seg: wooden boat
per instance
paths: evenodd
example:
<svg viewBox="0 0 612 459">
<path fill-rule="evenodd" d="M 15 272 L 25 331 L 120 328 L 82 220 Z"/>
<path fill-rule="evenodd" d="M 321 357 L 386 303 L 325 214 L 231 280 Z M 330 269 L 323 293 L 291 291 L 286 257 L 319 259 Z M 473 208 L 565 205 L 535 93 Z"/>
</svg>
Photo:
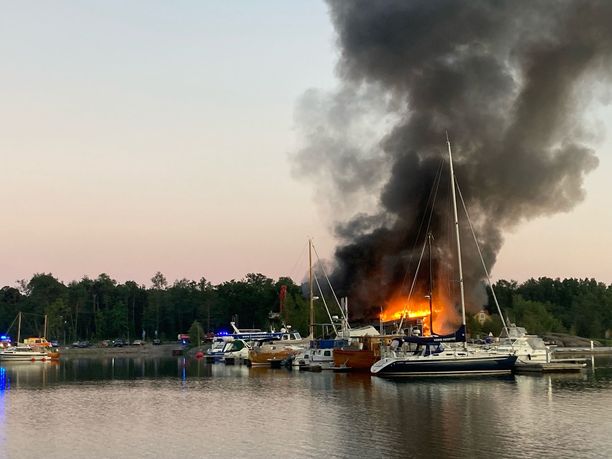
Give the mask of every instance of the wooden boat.
<svg viewBox="0 0 612 459">
<path fill-rule="evenodd" d="M 348 367 L 349 371 L 370 371 L 371 366 L 378 360 L 379 356 L 375 355 L 374 351 L 366 349 L 352 349 L 348 348 L 346 349 L 338 349 L 334 350 L 334 369 L 337 368 Z"/>
<path fill-rule="evenodd" d="M 356 343 L 344 348 L 334 350 L 333 356 L 334 360 L 334 370 L 339 369 L 343 371 L 369 371 L 373 364 L 380 359 L 380 346 L 381 338 L 365 336 Z"/>
<path fill-rule="evenodd" d="M 280 344 L 262 344 L 249 350 L 249 358 L 250 366 L 272 366 L 293 356 L 299 352 L 300 348 L 293 346 L 287 346 Z"/>
</svg>

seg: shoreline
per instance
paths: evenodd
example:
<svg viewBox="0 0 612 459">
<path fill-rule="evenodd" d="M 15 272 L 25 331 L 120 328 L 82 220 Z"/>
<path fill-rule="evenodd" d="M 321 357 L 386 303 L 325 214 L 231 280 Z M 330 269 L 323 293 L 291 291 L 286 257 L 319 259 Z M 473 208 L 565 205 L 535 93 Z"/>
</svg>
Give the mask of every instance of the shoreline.
<svg viewBox="0 0 612 459">
<path fill-rule="evenodd" d="M 127 356 L 172 356 L 172 350 L 182 348 L 180 344 L 175 343 L 155 345 L 148 344 L 137 346 L 131 345 L 119 347 L 98 347 L 94 346 L 86 348 L 77 348 L 66 346 L 67 347 L 60 346 L 58 349 L 60 353 L 60 359 L 66 357 L 104 357 Z"/>
</svg>

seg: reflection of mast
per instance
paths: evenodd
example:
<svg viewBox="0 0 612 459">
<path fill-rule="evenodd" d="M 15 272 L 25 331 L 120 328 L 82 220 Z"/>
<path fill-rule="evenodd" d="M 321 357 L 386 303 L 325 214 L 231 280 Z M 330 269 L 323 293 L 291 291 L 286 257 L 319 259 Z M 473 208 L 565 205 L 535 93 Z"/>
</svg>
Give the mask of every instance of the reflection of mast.
<svg viewBox="0 0 612 459">
<path fill-rule="evenodd" d="M 429 301 L 429 312 L 430 310 L 429 319 L 430 325 L 429 327 L 430 335 L 434 335 L 433 326 L 433 310 L 432 306 L 433 286 L 432 258 L 432 244 L 433 236 L 431 232 L 429 232 L 427 238 L 428 238 L 429 260 L 429 291 L 428 295 Z"/>
</svg>

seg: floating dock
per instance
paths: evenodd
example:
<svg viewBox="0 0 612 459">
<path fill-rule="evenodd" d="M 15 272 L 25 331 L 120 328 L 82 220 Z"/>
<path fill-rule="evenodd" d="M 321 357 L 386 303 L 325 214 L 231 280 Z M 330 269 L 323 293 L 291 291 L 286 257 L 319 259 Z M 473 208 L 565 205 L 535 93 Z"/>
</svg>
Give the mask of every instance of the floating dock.
<svg viewBox="0 0 612 459">
<path fill-rule="evenodd" d="M 549 362 L 537 362 L 515 363 L 515 373 L 538 373 L 561 372 L 579 372 L 586 367 L 586 359 L 556 359 Z"/>
</svg>

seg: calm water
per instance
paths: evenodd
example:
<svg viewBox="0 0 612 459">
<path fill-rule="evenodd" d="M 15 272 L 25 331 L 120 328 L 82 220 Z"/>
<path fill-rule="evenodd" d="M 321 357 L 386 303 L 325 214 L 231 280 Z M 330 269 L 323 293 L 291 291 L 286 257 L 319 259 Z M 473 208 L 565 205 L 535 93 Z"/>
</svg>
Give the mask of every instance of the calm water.
<svg viewBox="0 0 612 459">
<path fill-rule="evenodd" d="M 0 367 L 0 458 L 191 458 L 404 457 L 535 457 L 575 458 L 612 457 L 612 358 L 596 358 L 596 368 L 579 375 L 515 376 L 504 378 L 393 381 L 348 374 L 318 373 L 212 365 L 193 360 L 140 358 L 70 359 L 57 364 L 41 363 L 6 364 Z"/>
</svg>

